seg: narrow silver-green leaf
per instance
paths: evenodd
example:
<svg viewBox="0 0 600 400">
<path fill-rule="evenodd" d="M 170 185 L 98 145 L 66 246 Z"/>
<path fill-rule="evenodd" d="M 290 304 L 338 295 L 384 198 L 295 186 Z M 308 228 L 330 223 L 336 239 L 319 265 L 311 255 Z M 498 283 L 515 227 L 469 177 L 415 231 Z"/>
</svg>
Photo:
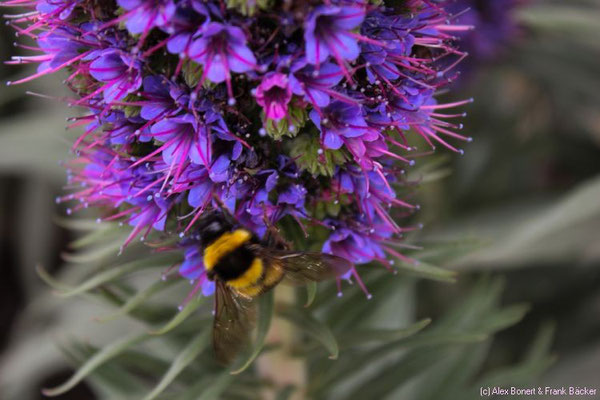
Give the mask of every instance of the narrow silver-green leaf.
<svg viewBox="0 0 600 400">
<path fill-rule="evenodd" d="M 54 388 L 42 389 L 45 396 L 56 396 L 66 392 L 76 385 L 97 368 L 109 360 L 117 356 L 125 350 L 149 338 L 149 334 L 136 334 L 108 345 L 96 353 L 89 359 L 63 384 Z"/>
<path fill-rule="evenodd" d="M 497 311 L 483 318 L 480 322 L 479 331 L 483 333 L 490 334 L 514 325 L 523 319 L 526 313 L 530 310 L 530 306 L 526 304 L 516 304 Z"/>
<path fill-rule="evenodd" d="M 179 312 L 167 323 L 161 328 L 150 332 L 150 334 L 155 335 L 162 335 L 172 330 L 178 326 L 190 316 L 193 312 L 197 310 L 202 303 L 203 303 L 205 298 L 202 296 L 195 296 L 185 305 L 183 309 Z"/>
<path fill-rule="evenodd" d="M 456 272 L 437 267 L 427 263 L 421 262 L 415 265 L 397 260 L 396 261 L 395 268 L 400 272 L 408 275 L 423 278 L 445 282 L 455 282 L 456 278 Z"/>
<path fill-rule="evenodd" d="M 530 350 L 528 350 L 525 358 L 528 360 L 535 360 L 540 359 L 546 356 L 551 350 L 552 342 L 554 338 L 556 327 L 556 323 L 549 321 L 543 324 L 539 330 L 533 343 L 528 346 Z"/>
<path fill-rule="evenodd" d="M 232 375 L 236 375 L 242 372 L 248 368 L 259 354 L 264 346 L 264 342 L 270 327 L 274 308 L 274 291 L 270 291 L 259 297 L 258 301 L 259 313 L 259 318 L 257 324 L 257 330 L 256 339 L 251 353 L 244 363 L 237 369 L 231 372 Z"/>
<path fill-rule="evenodd" d="M 62 291 L 70 289 L 69 287 L 51 276 L 49 272 L 40 265 L 36 265 L 36 271 L 39 277 L 47 284 L 54 289 L 58 291 Z"/>
<path fill-rule="evenodd" d="M 421 331 L 431 323 L 431 319 L 427 318 L 417 322 L 410 326 L 402 329 L 378 329 L 355 331 L 357 332 L 351 331 L 344 335 L 340 335 L 338 340 L 340 347 L 344 348 L 371 342 L 386 342 L 400 340 L 411 336 Z"/>
<path fill-rule="evenodd" d="M 114 239 L 115 235 L 120 236 L 127 236 L 128 232 L 123 230 L 123 228 L 115 224 L 108 225 L 99 225 L 94 227 L 90 232 L 79 238 L 71 242 L 68 246 L 72 249 L 79 249 L 88 246 L 96 244 L 100 242 L 106 241 L 106 239 Z"/>
<path fill-rule="evenodd" d="M 155 255 L 120 265 L 99 273 L 75 287 L 60 291 L 59 294 L 64 297 L 68 297 L 89 291 L 131 272 L 141 269 L 156 267 L 167 266 L 177 261 L 178 256 L 171 254 L 164 254 L 162 255 Z"/>
<path fill-rule="evenodd" d="M 60 216 L 54 216 L 53 221 L 59 226 L 70 230 L 79 231 L 91 231 L 95 230 L 99 228 L 109 228 L 107 227 L 118 225 L 116 222 L 103 222 L 99 224 L 96 220 L 92 219 L 76 218 Z"/>
<path fill-rule="evenodd" d="M 107 322 L 116 319 L 129 313 L 144 303 L 155 294 L 180 281 L 175 279 L 169 279 L 165 280 L 159 279 L 145 289 L 139 291 L 122 305 L 119 309 L 114 312 L 104 316 L 96 318 L 97 321 L 102 322 Z"/>
<path fill-rule="evenodd" d="M 147 386 L 140 377 L 132 373 L 118 362 L 112 362 L 101 365 L 85 378 L 86 382 L 99 389 L 99 394 L 107 395 L 109 399 L 118 398 L 130 398 L 135 395 L 147 391 Z M 74 341 L 70 343 L 59 344 L 60 351 L 73 363 L 75 367 L 82 365 L 88 359 L 100 350 L 83 342 Z"/>
<path fill-rule="evenodd" d="M 157 385 L 143 400 L 152 400 L 162 393 L 173 380 L 199 355 L 202 350 L 206 348 L 210 340 L 210 329 L 206 329 L 205 331 L 195 337 L 181 352 L 173 362 L 168 370 Z"/>
<path fill-rule="evenodd" d="M 116 237 L 111 237 L 112 240 L 93 247 L 88 248 L 84 251 L 79 251 L 74 253 L 64 252 L 60 254 L 66 262 L 84 264 L 98 262 L 110 256 L 117 256 L 120 249 L 127 236 L 125 235 L 120 235 Z"/>
<path fill-rule="evenodd" d="M 307 294 L 307 300 L 304 306 L 304 307 L 308 308 L 312 305 L 316 297 L 317 289 L 317 283 L 315 282 L 309 282 L 306 284 Z"/>
<path fill-rule="evenodd" d="M 315 318 L 310 314 L 304 310 L 292 307 L 288 307 L 279 311 L 279 315 L 285 319 L 291 322 L 323 345 L 327 349 L 330 354 L 330 359 L 337 359 L 339 352 L 339 348 L 336 339 L 330 329 L 324 324 Z"/>
<path fill-rule="evenodd" d="M 218 375 L 212 382 L 212 384 L 207 385 L 206 389 L 202 393 L 196 400 L 216 400 L 221 399 L 221 394 L 226 390 L 228 386 L 234 378 L 229 371 L 230 370 L 226 370 Z"/>
</svg>

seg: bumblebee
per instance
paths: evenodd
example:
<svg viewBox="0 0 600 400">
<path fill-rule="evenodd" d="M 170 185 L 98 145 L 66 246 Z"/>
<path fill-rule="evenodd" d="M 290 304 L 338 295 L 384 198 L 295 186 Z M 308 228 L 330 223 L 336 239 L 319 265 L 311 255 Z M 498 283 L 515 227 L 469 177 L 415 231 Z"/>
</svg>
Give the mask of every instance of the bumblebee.
<svg viewBox="0 0 600 400">
<path fill-rule="evenodd" d="M 270 290 L 284 279 L 296 284 L 318 281 L 342 275 L 352 267 L 351 263 L 344 258 L 317 252 L 304 252 L 290 251 L 271 230 L 265 235 L 266 239 L 262 241 L 253 233 L 239 226 L 230 214 L 225 210 L 213 210 L 199 220 L 199 230 L 204 266 L 208 278 L 215 282 L 215 297 L 213 331 L 213 344 L 217 360 L 223 364 L 230 364 L 242 348 L 248 344 L 250 335 L 255 323 L 256 308 L 253 299 Z"/>
</svg>

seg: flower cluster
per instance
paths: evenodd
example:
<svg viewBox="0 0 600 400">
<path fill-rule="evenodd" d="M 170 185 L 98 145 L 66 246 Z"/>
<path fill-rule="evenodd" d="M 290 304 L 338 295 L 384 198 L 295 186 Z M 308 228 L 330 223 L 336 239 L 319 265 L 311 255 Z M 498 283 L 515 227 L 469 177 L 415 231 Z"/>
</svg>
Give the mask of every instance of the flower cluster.
<svg viewBox="0 0 600 400">
<path fill-rule="evenodd" d="M 531 1 L 529 0 L 500 0 L 488 1 L 466 0 L 454 0 L 446 3 L 445 8 L 452 16 L 454 23 L 474 28 L 456 33 L 460 40 L 458 44 L 460 49 L 469 54 L 468 60 L 461 65 L 461 74 L 468 75 L 474 71 L 476 65 L 494 60 L 501 56 L 508 46 L 512 42 L 518 37 L 521 30 L 516 18 L 515 14 L 518 9 Z"/>
<path fill-rule="evenodd" d="M 60 70 L 69 71 L 65 82 L 76 96 L 65 101 L 87 111 L 71 122 L 86 129 L 73 146 L 76 158 L 67 164 L 70 193 L 57 200 L 70 203 L 69 213 L 92 205 L 104 210 L 103 220 L 118 220 L 133 227 L 124 247 L 137 236 L 143 240 L 154 230 L 178 236 L 185 260 L 179 272 L 194 283 L 194 290 L 210 294 L 213 289 L 205 277 L 195 232 L 200 215 L 211 209 L 226 206 L 241 224 L 261 236 L 273 225 L 300 232 L 325 252 L 339 255 L 357 264 L 377 261 L 389 267 L 392 258 L 412 261 L 394 249 L 393 242 L 415 227 L 400 227 L 394 220 L 411 214 L 418 207 L 398 197 L 405 184 L 404 169 L 439 145 L 460 153 L 457 143 L 471 139 L 457 133 L 463 125 L 451 122 L 462 114 L 444 111 L 471 101 L 440 105 L 433 96 L 455 78 L 454 66 L 466 56 L 454 46 L 455 33 L 469 28 L 454 24 L 440 2 L 425 0 L 390 1 L 342 0 L 269 1 L 167 0 L 7 0 L 4 5 L 35 7 L 31 12 L 12 16 L 10 22 L 21 37 L 32 38 L 38 45 L 18 45 L 26 50 L 41 51 L 41 55 L 15 57 L 13 63 L 39 62 L 38 73 L 9 84 L 21 83 Z"/>
</svg>

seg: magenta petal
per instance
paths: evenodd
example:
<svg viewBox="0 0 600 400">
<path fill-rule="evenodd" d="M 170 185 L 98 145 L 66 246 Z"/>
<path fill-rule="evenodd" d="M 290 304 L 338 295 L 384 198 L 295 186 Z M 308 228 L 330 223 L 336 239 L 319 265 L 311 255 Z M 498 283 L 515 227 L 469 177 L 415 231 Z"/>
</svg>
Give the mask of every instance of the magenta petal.
<svg viewBox="0 0 600 400">
<path fill-rule="evenodd" d="M 267 118 L 275 120 L 279 120 L 285 117 L 287 113 L 287 108 L 280 104 L 275 102 L 271 102 L 273 103 L 268 104 L 267 108 L 265 111 Z"/>
</svg>

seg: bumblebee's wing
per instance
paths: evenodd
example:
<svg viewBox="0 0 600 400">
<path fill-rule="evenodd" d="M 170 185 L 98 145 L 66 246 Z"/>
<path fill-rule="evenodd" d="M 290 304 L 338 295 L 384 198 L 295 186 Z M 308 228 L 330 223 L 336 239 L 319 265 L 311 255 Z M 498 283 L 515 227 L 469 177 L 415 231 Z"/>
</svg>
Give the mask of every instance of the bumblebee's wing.
<svg viewBox="0 0 600 400">
<path fill-rule="evenodd" d="M 223 364 L 230 364 L 242 349 L 248 345 L 250 338 L 250 334 L 254 326 L 256 317 L 256 310 L 255 305 L 252 301 L 237 294 L 222 281 L 216 279 L 215 304 L 215 311 L 213 327 L 213 345 L 217 361 Z"/>
<path fill-rule="evenodd" d="M 284 271 L 286 278 L 294 283 L 303 284 L 312 281 L 319 281 L 338 277 L 348 272 L 354 266 L 351 262 L 341 257 L 318 252 L 291 252 L 275 250 L 267 248 L 260 248 L 257 255 L 272 265 L 277 265 Z"/>
</svg>

